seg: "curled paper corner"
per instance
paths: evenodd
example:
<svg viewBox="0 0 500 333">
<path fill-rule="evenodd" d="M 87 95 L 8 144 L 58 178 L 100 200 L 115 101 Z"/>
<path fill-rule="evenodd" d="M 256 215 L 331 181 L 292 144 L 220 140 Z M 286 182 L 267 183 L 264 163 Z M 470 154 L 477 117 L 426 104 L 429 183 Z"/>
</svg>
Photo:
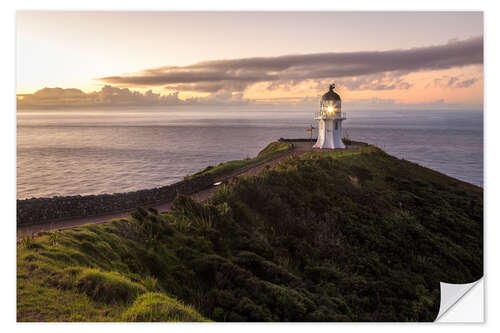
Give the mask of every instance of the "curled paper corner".
<svg viewBox="0 0 500 333">
<path fill-rule="evenodd" d="M 438 322 L 483 322 L 483 280 L 482 278 L 474 282 L 466 284 L 453 284 L 442 282 L 440 282 L 440 293 L 441 297 L 440 302 L 440 309 L 435 321 Z M 467 297 L 471 290 L 476 286 L 481 287 L 476 290 L 471 297 Z"/>
</svg>

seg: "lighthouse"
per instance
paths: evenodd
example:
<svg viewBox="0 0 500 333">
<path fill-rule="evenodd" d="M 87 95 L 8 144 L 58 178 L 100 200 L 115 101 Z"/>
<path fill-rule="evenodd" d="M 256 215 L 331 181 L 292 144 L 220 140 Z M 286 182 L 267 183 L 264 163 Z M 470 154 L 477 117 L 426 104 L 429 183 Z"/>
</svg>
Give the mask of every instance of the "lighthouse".
<svg viewBox="0 0 500 333">
<path fill-rule="evenodd" d="M 341 111 L 341 99 L 339 95 L 333 91 L 335 88 L 335 84 L 331 84 L 329 87 L 329 91 L 323 95 L 320 101 L 320 111 L 315 113 L 315 118 L 318 122 L 318 138 L 316 143 L 312 148 L 321 149 L 344 149 L 345 147 L 342 141 L 342 121 L 346 119 L 346 113 Z"/>
</svg>

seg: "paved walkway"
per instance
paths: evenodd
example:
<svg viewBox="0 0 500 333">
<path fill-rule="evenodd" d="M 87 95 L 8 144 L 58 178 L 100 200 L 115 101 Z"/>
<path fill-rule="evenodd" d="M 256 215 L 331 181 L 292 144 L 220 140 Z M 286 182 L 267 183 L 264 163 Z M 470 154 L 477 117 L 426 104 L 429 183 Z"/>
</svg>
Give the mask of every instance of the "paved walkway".
<svg viewBox="0 0 500 333">
<path fill-rule="evenodd" d="M 72 228 L 90 223 L 103 223 L 113 219 L 126 218 L 136 209 L 132 209 L 118 213 L 105 214 L 91 217 L 68 219 L 44 223 L 39 225 L 23 226 L 17 228 L 17 236 L 18 241 L 22 235 L 30 234 L 35 234 L 41 231 L 59 230 Z M 275 157 L 248 167 L 237 170 L 229 175 L 227 175 L 215 180 L 215 182 L 221 181 L 226 182 L 236 177 L 243 175 L 254 175 L 267 165 L 274 167 L 284 158 L 294 155 L 299 155 L 312 150 L 313 143 L 309 142 L 294 142 L 294 149 Z M 201 202 L 207 200 L 215 191 L 217 187 L 212 187 L 189 195 L 192 199 Z M 151 205 L 160 212 L 168 212 L 171 208 L 173 202 L 167 202 L 157 205 Z"/>
</svg>

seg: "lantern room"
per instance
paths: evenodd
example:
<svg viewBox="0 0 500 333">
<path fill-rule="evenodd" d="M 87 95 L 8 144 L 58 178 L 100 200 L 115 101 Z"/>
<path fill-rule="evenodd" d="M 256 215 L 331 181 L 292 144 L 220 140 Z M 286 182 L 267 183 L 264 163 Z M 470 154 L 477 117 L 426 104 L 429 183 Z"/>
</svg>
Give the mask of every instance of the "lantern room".
<svg viewBox="0 0 500 333">
<path fill-rule="evenodd" d="M 321 113 L 326 116 L 332 116 L 336 113 L 340 113 L 341 111 L 341 99 L 339 95 L 335 92 L 333 91 L 335 88 L 335 84 L 331 84 L 329 88 L 329 91 L 323 95 L 320 101 L 320 113 Z"/>
</svg>

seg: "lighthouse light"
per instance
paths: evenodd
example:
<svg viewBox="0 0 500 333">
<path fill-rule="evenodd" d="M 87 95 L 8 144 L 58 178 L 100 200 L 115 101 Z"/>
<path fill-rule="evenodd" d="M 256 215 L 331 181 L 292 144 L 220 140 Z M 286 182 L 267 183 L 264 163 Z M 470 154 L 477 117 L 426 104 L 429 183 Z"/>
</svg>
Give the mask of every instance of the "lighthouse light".
<svg viewBox="0 0 500 333">
<path fill-rule="evenodd" d="M 332 106 L 328 106 L 328 112 L 332 112 L 333 111 L 333 107 Z"/>
</svg>

